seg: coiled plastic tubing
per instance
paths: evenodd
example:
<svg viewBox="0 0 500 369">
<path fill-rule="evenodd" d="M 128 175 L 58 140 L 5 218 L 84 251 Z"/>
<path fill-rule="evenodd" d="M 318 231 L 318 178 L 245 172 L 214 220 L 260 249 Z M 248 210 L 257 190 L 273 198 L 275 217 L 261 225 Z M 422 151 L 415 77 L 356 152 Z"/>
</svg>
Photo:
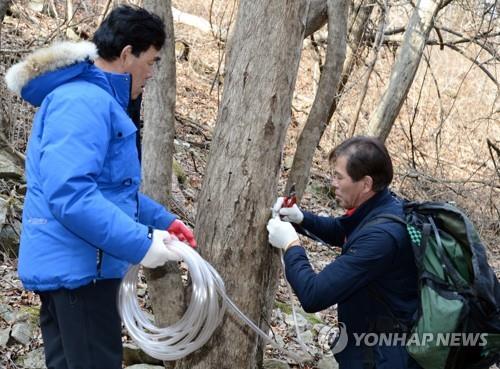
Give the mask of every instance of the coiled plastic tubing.
<svg viewBox="0 0 500 369">
<path fill-rule="evenodd" d="M 189 306 L 179 321 L 167 327 L 161 328 L 156 326 L 151 315 L 140 308 L 137 297 L 137 283 L 140 266 L 136 265 L 131 267 L 122 281 L 119 293 L 118 308 L 123 322 L 133 340 L 145 352 L 156 359 L 169 361 L 178 360 L 199 349 L 209 340 L 215 330 L 221 322 L 227 306 L 266 341 L 286 355 L 298 362 L 303 362 L 304 358 L 281 347 L 239 310 L 226 294 L 224 283 L 217 271 L 194 250 L 182 242 L 175 240 L 171 240 L 166 243 L 166 247 L 180 259 L 186 263 L 192 280 L 192 292 Z"/>
</svg>

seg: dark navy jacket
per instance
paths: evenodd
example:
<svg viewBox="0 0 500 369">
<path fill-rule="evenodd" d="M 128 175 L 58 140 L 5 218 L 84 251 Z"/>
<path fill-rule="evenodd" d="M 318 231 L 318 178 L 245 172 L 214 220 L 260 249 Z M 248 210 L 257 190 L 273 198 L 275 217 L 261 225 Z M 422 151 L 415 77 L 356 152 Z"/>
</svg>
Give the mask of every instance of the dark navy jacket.
<svg viewBox="0 0 500 369">
<path fill-rule="evenodd" d="M 414 361 L 410 358 L 403 347 L 376 346 L 369 350 L 355 345 L 356 340 L 353 333 L 366 333 L 372 331 L 372 324 L 382 317 L 390 317 L 389 309 L 399 320 L 410 321 L 417 308 L 417 274 L 409 239 L 403 224 L 388 220 L 377 224 L 369 224 L 370 220 L 381 214 L 392 214 L 403 217 L 402 203 L 386 189 L 380 192 L 364 203 L 350 216 L 334 217 L 320 217 L 304 211 L 302 227 L 333 246 L 342 246 L 342 254 L 334 260 L 319 273 L 314 272 L 303 247 L 292 247 L 285 254 L 286 276 L 299 299 L 303 308 L 308 312 L 317 312 L 338 303 L 338 320 L 346 325 L 348 336 L 348 346 L 335 356 L 342 369 L 360 369 L 373 367 L 387 369 L 419 368 Z M 380 296 L 381 300 L 375 298 L 374 294 Z M 362 223 L 367 226 L 358 227 Z"/>
</svg>

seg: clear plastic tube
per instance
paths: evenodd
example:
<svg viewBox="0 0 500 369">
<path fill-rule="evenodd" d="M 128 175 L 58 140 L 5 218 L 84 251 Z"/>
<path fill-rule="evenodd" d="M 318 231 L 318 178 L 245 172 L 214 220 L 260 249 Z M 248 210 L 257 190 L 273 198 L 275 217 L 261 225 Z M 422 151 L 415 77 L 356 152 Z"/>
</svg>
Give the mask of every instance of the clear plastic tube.
<svg viewBox="0 0 500 369">
<path fill-rule="evenodd" d="M 288 293 L 290 297 L 290 301 L 292 308 L 292 315 L 296 334 L 299 345 L 303 351 L 304 353 L 308 354 L 311 358 L 313 357 L 308 350 L 307 347 L 302 338 L 297 321 L 297 317 L 295 305 L 293 300 L 293 296 L 292 289 L 289 282 L 288 281 L 285 275 L 285 282 L 287 286 Z M 284 275 L 285 273 L 284 253 L 283 249 L 280 249 L 280 258 L 283 271 Z"/>
<path fill-rule="evenodd" d="M 135 343 L 145 352 L 151 356 L 160 360 L 172 361 L 180 359 L 202 347 L 210 338 L 217 327 L 221 322 L 227 306 L 267 342 L 300 364 L 304 359 L 296 354 L 284 349 L 271 339 L 258 326 L 242 313 L 226 294 L 223 280 L 214 268 L 189 246 L 177 240 L 167 242 L 166 247 L 186 263 L 192 280 L 192 291 L 190 303 L 186 311 L 179 321 L 168 327 L 160 328 L 155 325 L 152 317 L 140 308 L 137 298 L 137 282 L 139 269 L 138 265 L 132 266 L 127 273 L 121 284 L 118 301 L 118 308 L 124 324 Z"/>
</svg>

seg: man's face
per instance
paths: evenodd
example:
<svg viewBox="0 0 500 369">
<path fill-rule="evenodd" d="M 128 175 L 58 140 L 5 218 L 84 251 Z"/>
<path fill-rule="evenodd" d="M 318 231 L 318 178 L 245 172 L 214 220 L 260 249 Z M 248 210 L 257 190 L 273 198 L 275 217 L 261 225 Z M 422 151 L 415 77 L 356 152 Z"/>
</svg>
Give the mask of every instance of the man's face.
<svg viewBox="0 0 500 369">
<path fill-rule="evenodd" d="M 366 200 L 366 182 L 364 178 L 358 181 L 355 181 L 348 175 L 346 167 L 347 163 L 347 156 L 339 156 L 336 160 L 334 164 L 332 180 L 332 185 L 335 191 L 335 197 L 337 202 L 342 208 L 347 209 L 356 208 Z"/>
<path fill-rule="evenodd" d="M 131 51 L 126 56 L 124 68 L 124 72 L 131 74 L 132 78 L 131 98 L 135 99 L 142 93 L 147 80 L 152 77 L 155 64 L 160 60 L 159 55 L 159 51 L 152 46 L 150 48 L 136 56 Z"/>
</svg>

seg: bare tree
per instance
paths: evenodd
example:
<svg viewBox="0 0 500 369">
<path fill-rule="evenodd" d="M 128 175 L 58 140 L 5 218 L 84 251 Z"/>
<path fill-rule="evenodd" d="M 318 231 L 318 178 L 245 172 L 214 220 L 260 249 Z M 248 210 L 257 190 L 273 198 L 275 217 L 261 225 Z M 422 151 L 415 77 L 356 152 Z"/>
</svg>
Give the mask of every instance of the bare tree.
<svg viewBox="0 0 500 369">
<path fill-rule="evenodd" d="M 288 181 L 288 190 L 291 186 L 291 184 L 295 184 L 300 198 L 306 187 L 309 175 L 310 168 L 316 148 L 333 113 L 334 100 L 336 99 L 339 84 L 346 54 L 347 25 L 348 11 L 348 0 L 327 0 L 328 16 L 328 41 L 326 61 L 322 71 L 316 96 L 303 130 L 298 141 L 296 153 Z"/>
<path fill-rule="evenodd" d="M 196 232 L 204 257 L 218 270 L 226 284 L 228 294 L 247 315 L 266 331 L 277 285 L 278 263 L 278 254 L 268 246 L 265 226 L 270 215 L 269 208 L 276 195 L 280 170 L 281 154 L 286 131 L 290 121 L 292 95 L 297 75 L 305 24 L 306 1 L 262 0 L 243 0 L 240 4 L 226 70 L 225 86 L 206 171 L 206 175 L 198 203 Z M 260 367 L 263 359 L 263 346 L 261 340 L 245 325 L 232 315 L 226 314 L 222 327 L 200 351 L 180 364 L 180 368 L 236 368 L 240 369 Z"/>
<path fill-rule="evenodd" d="M 377 136 L 385 141 L 399 112 L 411 86 L 419 65 L 424 48 L 434 23 L 434 19 L 441 6 L 442 0 L 419 0 L 414 10 L 407 29 L 405 33 L 403 43 L 400 48 L 394 65 L 392 69 L 389 84 L 380 102 L 370 120 L 368 130 L 369 135 Z"/>
<path fill-rule="evenodd" d="M 371 14 L 374 6 L 362 0 L 351 4 L 352 8 L 349 14 L 347 52 L 343 66 L 340 81 L 336 90 L 327 81 L 334 81 L 338 77 L 331 75 L 336 72 L 334 65 L 335 61 L 327 55 L 326 64 L 323 68 L 318 89 L 316 93 L 316 97 L 307 120 L 299 138 L 295 155 L 286 186 L 288 192 L 294 183 L 299 200 L 306 188 L 312 163 L 313 156 L 324 132 L 337 108 L 337 104 L 350 75 L 356 64 L 360 59 L 360 55 L 364 47 L 362 40 Z M 331 22 L 334 32 L 328 32 L 328 50 L 333 50 L 334 44 L 342 41 L 339 39 L 335 40 L 335 33 L 342 27 L 336 24 L 336 18 L 334 14 Z"/>
<path fill-rule="evenodd" d="M 171 193 L 172 163 L 174 149 L 176 84 L 174 33 L 170 0 L 146 0 L 144 6 L 161 17 L 165 21 L 167 38 L 165 44 L 160 53 L 161 61 L 153 78 L 148 83 L 145 95 L 144 130 L 142 145 L 143 192 L 165 205 L 169 204 Z M 184 309 L 184 291 L 180 273 L 176 262 L 171 262 L 162 267 L 146 272 L 153 309 L 157 323 L 162 326 L 171 324 L 180 318 Z M 172 363 L 167 367 L 173 367 Z"/>
<path fill-rule="evenodd" d="M 388 11 L 387 1 L 385 0 L 383 6 L 381 9 L 381 14 L 379 24 L 379 28 L 376 35 L 374 45 L 372 52 L 373 55 L 368 65 L 367 71 L 365 74 L 365 80 L 361 92 L 361 97 L 358 101 L 356 109 L 355 117 L 351 123 L 348 136 L 350 137 L 354 136 L 358 119 L 363 106 L 364 102 L 368 89 L 369 81 L 379 55 L 380 50 L 382 46 L 384 37 L 384 32 L 386 25 L 386 15 Z"/>
</svg>

